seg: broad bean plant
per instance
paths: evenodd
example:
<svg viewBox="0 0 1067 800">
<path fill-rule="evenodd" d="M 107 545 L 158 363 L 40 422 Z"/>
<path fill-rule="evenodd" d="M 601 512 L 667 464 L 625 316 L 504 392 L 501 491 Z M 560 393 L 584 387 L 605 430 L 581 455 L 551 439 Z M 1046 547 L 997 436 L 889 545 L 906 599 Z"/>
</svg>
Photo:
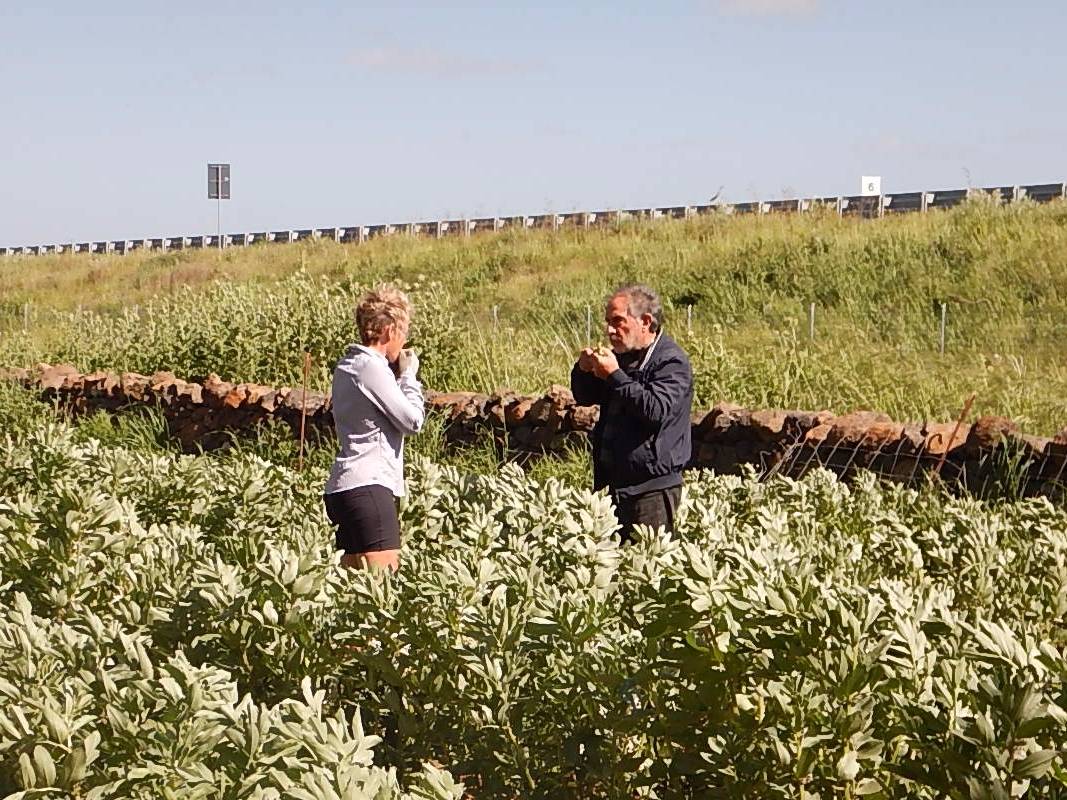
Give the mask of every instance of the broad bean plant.
<svg viewBox="0 0 1067 800">
<path fill-rule="evenodd" d="M 634 546 L 618 547 L 610 499 L 557 480 L 533 481 L 514 465 L 483 477 L 414 458 L 402 507 L 402 570 L 395 576 L 340 568 L 319 496 L 323 474 L 300 474 L 245 453 L 222 458 L 148 454 L 81 440 L 63 425 L 49 423 L 0 442 L 0 797 L 390 798 L 531 797 L 991 798 L 1058 797 L 1067 793 L 1064 615 L 1067 610 L 1067 513 L 1042 499 L 997 505 L 814 473 L 800 481 L 690 474 L 684 488 L 676 539 L 643 528 Z"/>
</svg>

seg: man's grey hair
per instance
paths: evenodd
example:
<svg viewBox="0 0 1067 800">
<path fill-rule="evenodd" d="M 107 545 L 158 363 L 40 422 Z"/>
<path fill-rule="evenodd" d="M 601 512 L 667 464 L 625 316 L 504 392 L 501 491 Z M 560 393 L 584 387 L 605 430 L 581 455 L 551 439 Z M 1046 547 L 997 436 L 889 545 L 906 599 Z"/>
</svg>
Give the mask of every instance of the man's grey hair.
<svg viewBox="0 0 1067 800">
<path fill-rule="evenodd" d="M 642 284 L 627 284 L 619 287 L 613 292 L 609 299 L 621 296 L 626 297 L 628 302 L 628 312 L 630 316 L 638 318 L 645 314 L 649 314 L 654 318 L 651 328 L 652 332 L 658 332 L 662 326 L 663 320 L 663 307 L 658 293 L 649 286 Z"/>
</svg>

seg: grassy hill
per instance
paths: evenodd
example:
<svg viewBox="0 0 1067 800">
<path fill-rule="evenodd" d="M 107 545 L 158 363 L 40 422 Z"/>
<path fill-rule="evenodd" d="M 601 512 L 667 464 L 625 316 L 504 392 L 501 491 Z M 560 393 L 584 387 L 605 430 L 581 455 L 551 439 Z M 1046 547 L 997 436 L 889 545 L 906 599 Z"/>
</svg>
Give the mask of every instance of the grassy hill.
<svg viewBox="0 0 1067 800">
<path fill-rule="evenodd" d="M 302 349 L 313 351 L 316 384 L 325 386 L 332 362 L 352 335 L 348 310 L 363 287 L 386 279 L 410 285 L 420 307 L 415 338 L 423 350 L 426 382 L 435 389 L 540 391 L 552 382 L 566 383 L 575 350 L 586 343 L 589 316 L 596 339 L 604 296 L 618 283 L 639 280 L 659 288 L 668 306 L 668 328 L 691 353 L 697 377 L 698 405 L 727 400 L 753 406 L 883 410 L 901 419 L 952 418 L 970 392 L 977 392 L 976 412 L 1012 415 L 1034 432 L 1056 431 L 1067 421 L 1067 205 L 999 207 L 977 200 L 958 210 L 865 222 L 817 215 L 644 222 L 604 230 L 516 231 L 437 241 L 391 238 L 354 246 L 323 242 L 125 256 L 59 256 L 0 260 L 0 362 L 9 366 L 68 359 L 82 368 L 169 369 L 179 374 L 219 373 L 231 379 L 290 384 L 298 380 Z M 940 303 L 947 305 L 947 350 L 938 354 Z M 816 337 L 808 338 L 808 304 L 816 303 Z"/>
</svg>

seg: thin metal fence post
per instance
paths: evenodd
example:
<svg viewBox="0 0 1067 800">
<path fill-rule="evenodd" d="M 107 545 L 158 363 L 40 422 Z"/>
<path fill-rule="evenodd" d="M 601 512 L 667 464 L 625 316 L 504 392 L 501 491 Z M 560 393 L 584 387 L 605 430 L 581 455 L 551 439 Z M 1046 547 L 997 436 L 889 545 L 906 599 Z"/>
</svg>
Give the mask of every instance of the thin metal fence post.
<svg viewBox="0 0 1067 800">
<path fill-rule="evenodd" d="M 693 308 L 692 304 L 687 304 L 687 332 L 690 336 L 692 333 L 692 312 Z"/>
<path fill-rule="evenodd" d="M 811 302 L 809 305 L 809 339 L 814 342 L 815 334 L 815 303 Z"/>
<path fill-rule="evenodd" d="M 946 338 L 946 324 L 947 306 L 945 302 L 940 303 L 939 347 L 939 351 L 941 355 L 944 355 Z"/>
<path fill-rule="evenodd" d="M 587 304 L 586 311 L 586 345 L 592 345 L 592 318 L 591 305 Z"/>
</svg>

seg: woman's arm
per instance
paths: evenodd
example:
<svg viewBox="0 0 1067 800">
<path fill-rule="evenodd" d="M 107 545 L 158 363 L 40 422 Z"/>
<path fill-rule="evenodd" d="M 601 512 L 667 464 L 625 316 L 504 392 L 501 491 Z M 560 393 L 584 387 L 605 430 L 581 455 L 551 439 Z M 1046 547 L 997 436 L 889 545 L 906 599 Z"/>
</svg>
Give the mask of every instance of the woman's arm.
<svg viewBox="0 0 1067 800">
<path fill-rule="evenodd" d="M 376 360 L 369 361 L 361 373 L 357 386 L 369 400 L 405 435 L 413 435 L 421 429 L 425 421 L 424 400 L 421 386 L 416 376 L 418 362 L 415 358 L 401 373 L 399 381 L 394 377 L 388 366 Z"/>
</svg>

